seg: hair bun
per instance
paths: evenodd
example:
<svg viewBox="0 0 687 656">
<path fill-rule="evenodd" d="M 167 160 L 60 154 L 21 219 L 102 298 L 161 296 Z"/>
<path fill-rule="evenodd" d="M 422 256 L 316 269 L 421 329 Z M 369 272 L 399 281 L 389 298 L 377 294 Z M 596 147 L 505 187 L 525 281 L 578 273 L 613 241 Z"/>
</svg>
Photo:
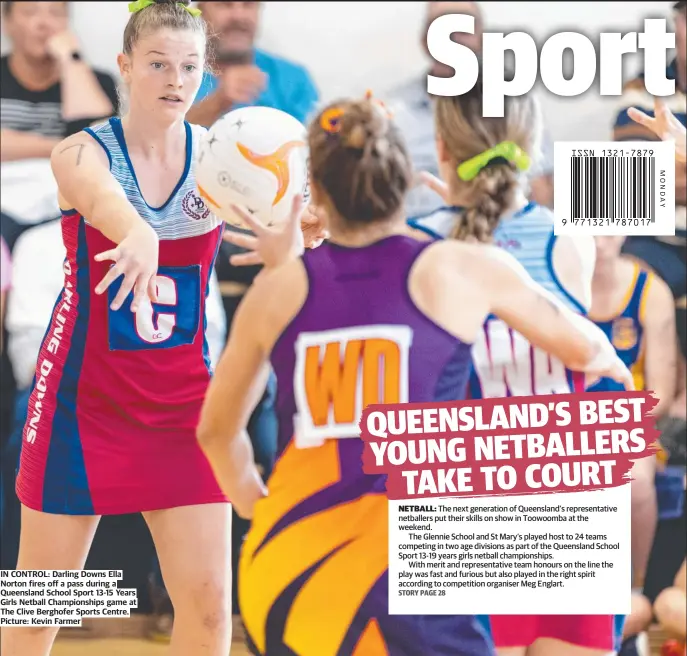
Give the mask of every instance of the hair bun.
<svg viewBox="0 0 687 656">
<path fill-rule="evenodd" d="M 180 4 L 188 7 L 191 3 L 190 0 L 154 0 L 155 4 L 162 5 L 173 5 Z"/>
<path fill-rule="evenodd" d="M 389 129 L 389 119 L 385 112 L 373 101 L 367 99 L 356 103 L 346 111 L 343 120 L 342 138 L 346 147 L 358 150 L 364 150 L 367 145 L 373 143 L 378 143 L 385 138 Z"/>
</svg>

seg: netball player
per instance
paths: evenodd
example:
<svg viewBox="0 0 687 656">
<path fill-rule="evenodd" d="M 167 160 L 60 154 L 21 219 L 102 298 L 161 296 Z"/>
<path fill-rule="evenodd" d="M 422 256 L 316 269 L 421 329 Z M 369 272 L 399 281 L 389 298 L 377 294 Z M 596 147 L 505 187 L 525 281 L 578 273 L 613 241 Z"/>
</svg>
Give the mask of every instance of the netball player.
<svg viewBox="0 0 687 656">
<path fill-rule="evenodd" d="M 363 474 L 361 460 L 363 445 L 357 427 L 362 407 L 377 402 L 426 402 L 462 399 L 470 371 L 470 350 L 487 316 L 494 314 L 574 369 L 587 371 L 607 369 L 615 380 L 632 382 L 629 374 L 597 327 L 573 313 L 532 282 L 511 256 L 494 247 L 448 240 L 433 243 L 412 238 L 406 228 L 402 205 L 412 177 L 408 154 L 396 127 L 373 100 L 345 101 L 325 109 L 308 129 L 313 202 L 327 214 L 331 240 L 297 259 L 262 272 L 238 309 L 228 344 L 209 389 L 197 434 L 220 483 L 241 515 L 254 519 L 242 551 L 239 586 L 242 615 L 255 652 L 264 655 L 296 654 L 303 656 L 433 654 L 492 655 L 489 638 L 473 616 L 389 616 L 388 611 L 388 512 L 384 476 Z M 271 362 L 278 380 L 279 456 L 266 492 L 252 461 L 245 425 Z M 257 251 L 268 265 L 276 265 L 293 244 L 271 231 L 244 214 L 256 237 L 237 236 L 232 241 Z M 299 237 L 297 210 L 292 217 L 290 235 Z"/>
<path fill-rule="evenodd" d="M 16 490 L 23 505 L 18 569 L 82 569 L 101 515 L 143 512 L 151 532 L 176 614 L 170 652 L 180 656 L 226 656 L 230 647 L 230 507 L 195 439 L 195 429 L 210 376 L 204 330 L 205 297 L 222 227 L 198 197 L 191 163 L 202 130 L 183 121 L 202 80 L 206 38 L 203 21 L 180 2 L 133 3 L 118 64 L 127 89 L 128 113 L 65 140 L 52 153 L 52 167 L 59 186 L 63 236 L 66 249 L 65 282 L 40 352 L 24 435 Z M 49 653 L 57 630 L 53 628 L 3 628 L 3 656 L 43 656 Z"/>
<path fill-rule="evenodd" d="M 596 261 L 592 286 L 592 304 L 589 316 L 606 334 L 620 357 L 633 374 L 636 389 L 649 389 L 659 400 L 653 414 L 660 418 L 669 408 L 674 398 L 677 378 L 676 365 L 678 359 L 673 297 L 667 285 L 656 275 L 640 268 L 634 261 L 621 256 L 621 248 L 625 238 L 621 236 L 596 237 Z M 652 457 L 638 460 L 632 469 L 632 556 L 635 586 L 641 587 L 653 541 L 657 519 L 656 491 L 654 482 L 656 458 Z M 616 391 L 623 389 L 614 381 L 604 378 L 589 387 L 589 391 Z"/>
<path fill-rule="evenodd" d="M 491 242 L 513 256 L 533 278 L 571 311 L 584 315 L 590 308 L 595 249 L 592 237 L 555 237 L 553 230 L 553 216 L 549 210 L 527 202 L 524 175 L 538 146 L 541 123 L 537 103 L 529 96 L 507 98 L 503 118 L 483 118 L 480 81 L 471 92 L 455 98 L 436 98 L 437 147 L 442 181 L 426 176 L 425 180 L 444 196 L 447 207 L 414 223 L 414 227 L 438 238 L 448 237 L 479 242 Z M 470 394 L 475 398 L 561 394 L 584 390 L 584 377 L 572 372 L 551 350 L 541 348 L 496 315 L 489 318 L 475 340 L 472 351 L 474 366 L 470 381 Z M 605 656 L 617 646 L 621 632 L 620 622 L 612 616 L 548 616 L 491 616 L 492 634 L 499 652 L 505 656 L 547 656 L 552 653 L 561 656 Z"/>
</svg>

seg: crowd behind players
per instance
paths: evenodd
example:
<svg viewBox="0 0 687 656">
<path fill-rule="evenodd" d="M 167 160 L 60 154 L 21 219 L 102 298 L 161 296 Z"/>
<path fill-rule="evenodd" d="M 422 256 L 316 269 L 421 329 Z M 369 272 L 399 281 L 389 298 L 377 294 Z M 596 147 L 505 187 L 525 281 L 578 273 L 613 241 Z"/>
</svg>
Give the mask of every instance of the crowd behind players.
<svg viewBox="0 0 687 656">
<path fill-rule="evenodd" d="M 91 68 L 81 55 L 77 38 L 70 30 L 69 2 L 2 2 L 4 31 L 11 41 L 11 52 L 0 60 L 2 263 L 2 404 L 0 408 L 1 468 L 2 569 L 16 565 L 19 530 L 19 504 L 13 488 L 31 384 L 39 347 L 63 281 L 62 263 L 64 258 L 56 190 L 49 163 L 50 150 L 63 138 L 120 112 L 116 81 L 111 76 Z M 676 165 L 676 237 L 629 237 L 623 251 L 660 276 L 673 293 L 681 349 L 676 398 L 664 406 L 668 410 L 661 419 L 662 436 L 656 480 L 657 511 L 646 516 L 657 517 L 657 525 L 645 528 L 656 535 L 648 565 L 639 574 L 622 654 L 635 654 L 635 638 L 657 618 L 667 629 L 684 636 L 684 616 L 674 616 L 675 604 L 685 606 L 685 513 L 684 509 L 685 423 L 685 303 L 687 296 L 686 245 L 687 175 L 684 164 Z M 305 67 L 254 47 L 261 11 L 261 2 L 198 2 L 214 40 L 213 72 L 207 72 L 188 120 L 208 127 L 230 109 L 253 104 L 279 108 L 305 123 L 319 102 L 317 87 Z M 405 135 L 416 169 L 437 173 L 432 104 L 423 75 L 406 82 L 386 99 Z M 224 242 L 218 258 L 208 304 L 208 335 L 213 362 L 218 359 L 239 301 L 260 268 L 230 266 L 229 259 L 235 248 Z M 268 478 L 274 462 L 276 444 L 275 391 L 272 379 L 250 421 L 249 430 L 260 471 Z M 656 137 L 627 116 L 626 108 L 636 106 L 650 112 L 653 106 L 640 77 L 627 83 L 609 138 L 648 140 Z M 676 45 L 675 59 L 668 63 L 667 74 L 677 82 L 675 95 L 665 101 L 683 124 L 686 113 L 685 1 L 673 6 Z M 456 34 L 453 39 L 479 53 L 484 26 L 479 4 L 466 2 L 428 2 L 425 25 L 409 38 L 425 38 L 427 24 L 444 13 L 469 13 L 477 19 L 475 35 Z M 553 205 L 553 148 L 550 136 L 545 132 L 542 151 L 530 173 L 531 199 L 543 205 Z M 153 561 L 147 589 L 154 618 L 151 636 L 168 636 L 173 618 L 157 564 Z M 443 203 L 429 188 L 418 185 L 408 198 L 408 216 L 429 213 Z M 248 523 L 234 516 L 235 560 Z M 454 71 L 428 57 L 428 72 L 438 76 L 452 76 Z M 113 554 L 107 567 L 127 570 Z"/>
</svg>

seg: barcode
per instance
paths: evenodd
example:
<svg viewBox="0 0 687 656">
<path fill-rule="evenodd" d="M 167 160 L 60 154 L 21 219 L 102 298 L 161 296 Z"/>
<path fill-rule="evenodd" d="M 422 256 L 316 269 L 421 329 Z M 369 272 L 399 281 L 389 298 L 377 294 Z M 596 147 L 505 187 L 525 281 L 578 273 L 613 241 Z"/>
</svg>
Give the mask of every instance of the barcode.
<svg viewBox="0 0 687 656">
<path fill-rule="evenodd" d="M 650 142 L 644 141 L 608 142 L 554 142 L 554 235 L 636 236 L 667 236 L 675 234 L 675 145 L 670 141 Z"/>
<path fill-rule="evenodd" d="M 656 215 L 656 164 L 654 156 L 622 157 L 572 157 L 571 176 L 572 219 L 646 219 L 654 223 Z"/>
</svg>

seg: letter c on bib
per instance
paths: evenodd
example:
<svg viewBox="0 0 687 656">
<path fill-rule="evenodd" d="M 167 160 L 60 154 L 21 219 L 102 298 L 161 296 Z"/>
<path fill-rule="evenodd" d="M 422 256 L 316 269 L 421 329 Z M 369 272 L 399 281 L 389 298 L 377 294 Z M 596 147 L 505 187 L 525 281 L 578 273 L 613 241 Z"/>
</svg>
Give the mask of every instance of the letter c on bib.
<svg viewBox="0 0 687 656">
<path fill-rule="evenodd" d="M 138 336 L 145 342 L 152 344 L 165 342 L 172 336 L 176 322 L 176 312 L 170 313 L 156 312 L 149 298 L 145 297 L 141 303 L 136 314 L 135 326 Z M 175 280 L 169 277 L 156 275 L 157 305 L 176 307 L 178 296 Z"/>
</svg>

